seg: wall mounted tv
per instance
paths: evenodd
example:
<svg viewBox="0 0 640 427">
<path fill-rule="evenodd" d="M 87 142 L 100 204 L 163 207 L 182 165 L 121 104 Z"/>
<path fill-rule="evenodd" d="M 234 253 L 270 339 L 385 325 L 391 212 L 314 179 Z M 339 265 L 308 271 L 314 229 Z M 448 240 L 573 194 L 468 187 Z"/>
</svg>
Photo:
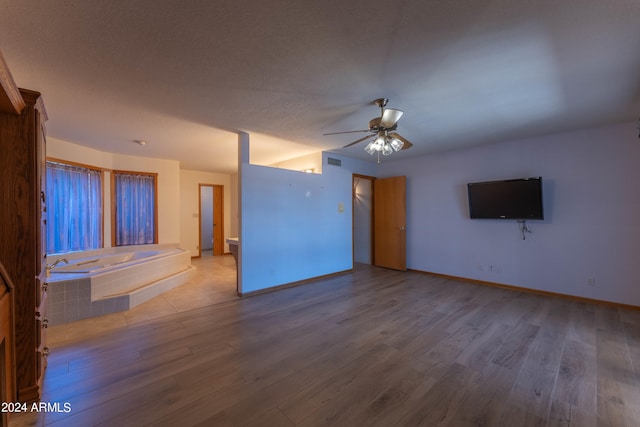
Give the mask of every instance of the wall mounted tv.
<svg viewBox="0 0 640 427">
<path fill-rule="evenodd" d="M 467 183 L 470 219 L 506 219 L 529 220 L 544 220 L 542 189 L 542 177 L 533 177 L 498 181 Z"/>
</svg>

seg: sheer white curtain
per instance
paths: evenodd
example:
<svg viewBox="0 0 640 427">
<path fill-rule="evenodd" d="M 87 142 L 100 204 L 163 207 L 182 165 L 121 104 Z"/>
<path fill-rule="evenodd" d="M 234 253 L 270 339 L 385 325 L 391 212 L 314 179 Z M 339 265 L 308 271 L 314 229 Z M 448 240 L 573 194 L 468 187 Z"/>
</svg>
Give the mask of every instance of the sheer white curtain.
<svg viewBox="0 0 640 427">
<path fill-rule="evenodd" d="M 47 253 L 61 253 L 80 250 L 93 249 L 102 247 L 102 214 L 103 210 L 102 181 L 102 171 L 68 164 L 53 162 L 47 162 L 46 168 L 47 180 Z"/>
<path fill-rule="evenodd" d="M 115 195 L 115 246 L 128 245 L 151 244 L 155 243 L 156 230 L 155 199 L 155 175 L 119 172 L 113 171 Z"/>
</svg>

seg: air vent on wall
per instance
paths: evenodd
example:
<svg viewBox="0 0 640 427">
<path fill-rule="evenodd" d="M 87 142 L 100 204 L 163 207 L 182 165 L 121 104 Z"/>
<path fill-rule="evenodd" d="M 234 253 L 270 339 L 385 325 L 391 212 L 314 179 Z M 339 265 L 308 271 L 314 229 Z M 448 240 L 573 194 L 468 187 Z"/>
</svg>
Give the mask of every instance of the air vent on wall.
<svg viewBox="0 0 640 427">
<path fill-rule="evenodd" d="M 341 160 L 339 159 L 328 157 L 327 160 L 328 165 L 341 166 Z"/>
</svg>

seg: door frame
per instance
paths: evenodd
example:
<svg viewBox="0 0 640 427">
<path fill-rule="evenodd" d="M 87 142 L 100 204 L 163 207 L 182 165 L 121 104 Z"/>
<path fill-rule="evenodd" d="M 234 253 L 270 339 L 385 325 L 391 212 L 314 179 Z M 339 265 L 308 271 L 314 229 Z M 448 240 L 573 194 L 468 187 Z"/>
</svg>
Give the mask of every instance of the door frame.
<svg viewBox="0 0 640 427">
<path fill-rule="evenodd" d="M 201 245 L 202 235 L 202 204 L 201 191 L 202 187 L 212 187 L 213 191 L 212 204 L 213 202 L 213 216 L 214 226 L 213 230 L 214 234 L 213 255 L 217 256 L 225 254 L 224 253 L 224 186 L 225 185 L 200 183 L 198 185 L 198 257 L 202 257 L 202 249 Z M 219 225 L 216 221 L 216 218 L 219 218 Z M 215 202 L 219 199 L 219 203 Z M 215 231 L 220 230 L 219 233 Z M 216 194 L 218 191 L 218 197 Z"/>
</svg>

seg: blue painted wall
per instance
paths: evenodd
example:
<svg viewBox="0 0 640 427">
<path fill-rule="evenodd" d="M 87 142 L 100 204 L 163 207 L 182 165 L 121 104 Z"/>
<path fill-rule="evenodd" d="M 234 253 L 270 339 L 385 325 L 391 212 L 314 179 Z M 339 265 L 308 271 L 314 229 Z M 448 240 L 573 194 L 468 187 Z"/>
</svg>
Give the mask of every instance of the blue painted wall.
<svg viewBox="0 0 640 427">
<path fill-rule="evenodd" d="M 324 165 L 323 174 L 308 174 L 301 172 L 242 163 L 241 168 L 241 198 L 242 292 L 245 293 L 351 269 L 352 265 L 352 244 L 351 171 L 343 168 Z"/>
</svg>

